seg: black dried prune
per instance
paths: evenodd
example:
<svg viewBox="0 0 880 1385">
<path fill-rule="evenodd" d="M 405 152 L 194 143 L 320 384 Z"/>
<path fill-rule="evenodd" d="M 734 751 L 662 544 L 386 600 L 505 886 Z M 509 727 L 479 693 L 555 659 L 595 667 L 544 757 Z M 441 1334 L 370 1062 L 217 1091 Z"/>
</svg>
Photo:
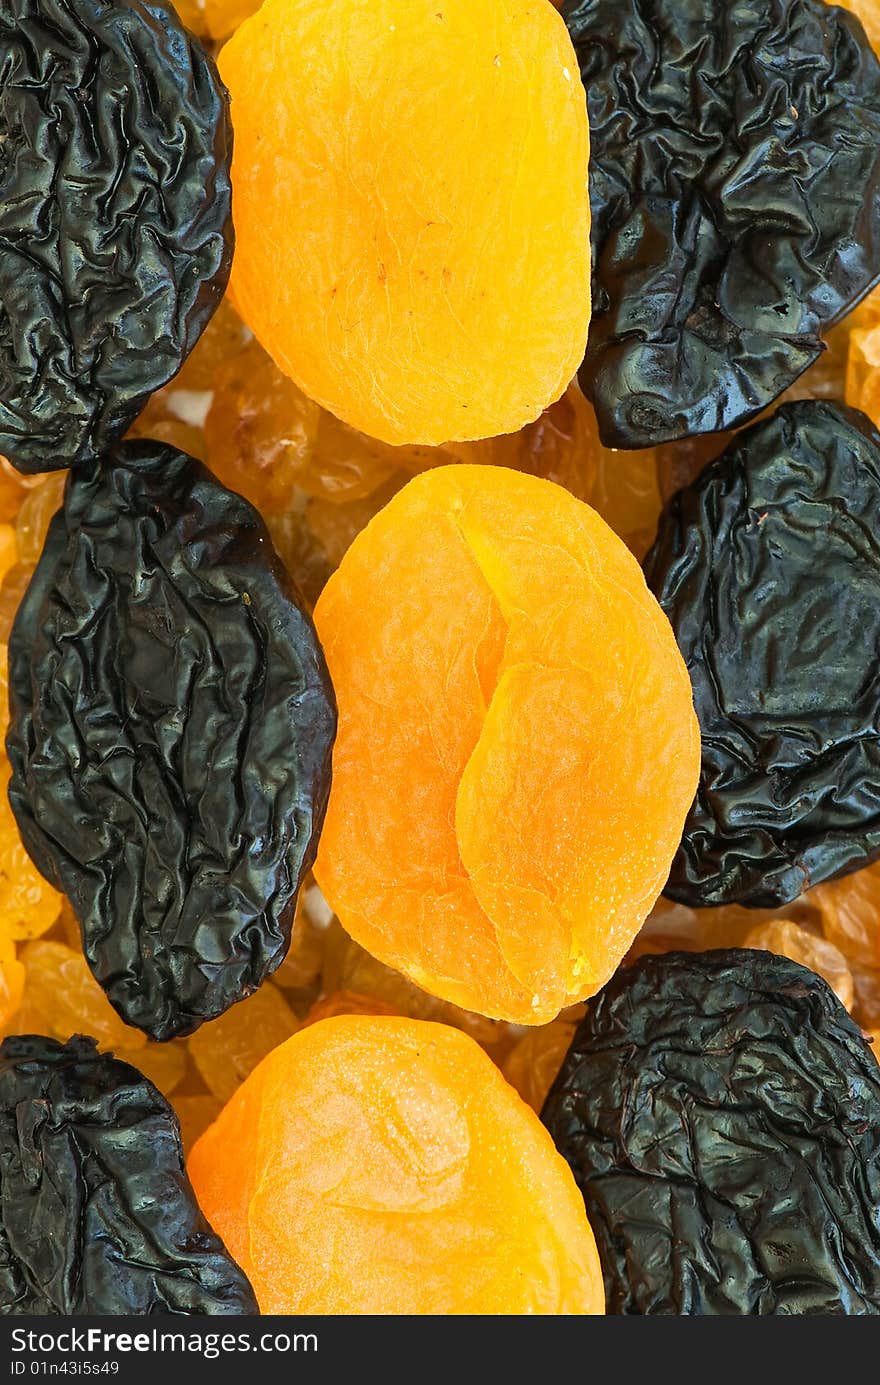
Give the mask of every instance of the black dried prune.
<svg viewBox="0 0 880 1385">
<path fill-rule="evenodd" d="M 727 1315 L 880 1314 L 880 1068 L 858 1029 L 822 978 L 796 963 L 760 950 L 733 950 L 648 957 L 617 973 L 588 1008 L 542 1111 L 542 1118 L 581 1188 L 605 1274 L 609 1314 Z"/>
<path fill-rule="evenodd" d="M 9 646 L 10 722 L 7 745 L 12 768 L 9 797 L 27 847 L 39 869 L 69 896 L 79 919 L 87 962 L 122 1017 L 158 1040 L 189 1032 L 253 991 L 283 959 L 288 945 L 297 888 L 313 858 L 329 792 L 336 705 L 317 635 L 256 511 L 191 458 L 165 445 L 129 442 L 67 482 L 64 507 L 52 522 L 41 558 L 14 624 Z"/>
<path fill-rule="evenodd" d="M 569 0 L 561 7 L 575 47 L 587 95 L 591 132 L 590 191 L 594 261 L 593 317 L 580 382 L 595 406 L 603 443 L 616 448 L 642 447 L 698 433 L 729 429 L 756 416 L 820 355 L 822 332 L 853 307 L 880 277 L 880 65 L 854 16 L 813 0 Z"/>
<path fill-rule="evenodd" d="M 880 855 L 880 436 L 867 417 L 843 406 L 806 401 L 781 406 L 774 416 L 745 430 L 690 486 L 673 496 L 660 518 L 657 538 L 644 563 L 647 582 L 670 620 L 691 677 L 702 742 L 701 780 L 664 893 L 693 907 L 735 903 L 771 909 L 794 899 L 808 886 L 867 864 Z"/>
<path fill-rule="evenodd" d="M 223 295 L 232 257 L 229 100 L 212 61 L 161 0 L 0 0 L 0 451 L 24 472 L 45 471 L 96 457 L 125 432 L 152 393 L 176 374 Z"/>
<path fill-rule="evenodd" d="M 185 1171 L 178 1123 L 168 1102 L 135 1068 L 97 1051 L 94 1039 L 77 1037 L 64 1044 L 42 1036 L 7 1038 L 0 1046 L 0 1314 L 45 1315 L 119 1314 L 252 1315 L 259 1312 L 250 1284 L 202 1215 Z"/>
</svg>

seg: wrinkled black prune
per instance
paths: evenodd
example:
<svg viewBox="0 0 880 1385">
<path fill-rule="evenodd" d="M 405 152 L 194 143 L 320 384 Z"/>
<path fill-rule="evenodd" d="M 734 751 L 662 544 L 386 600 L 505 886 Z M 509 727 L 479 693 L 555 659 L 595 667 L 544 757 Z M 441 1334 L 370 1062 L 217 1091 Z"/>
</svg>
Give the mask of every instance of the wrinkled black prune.
<svg viewBox="0 0 880 1385">
<path fill-rule="evenodd" d="M 329 792 L 336 705 L 317 635 L 256 511 L 191 458 L 161 443 L 129 442 L 68 481 L 64 507 L 52 522 L 41 559 L 15 620 L 9 646 L 11 802 L 26 845 L 39 869 L 69 896 L 80 921 L 87 960 L 120 1015 L 158 1040 L 186 1033 L 248 994 L 283 960 L 289 941 L 296 891 L 313 858 Z"/>
<path fill-rule="evenodd" d="M 96 1050 L 95 1040 L 78 1037 L 65 1044 L 44 1037 L 25 1036 L 6 1039 L 0 1046 L 0 1314 L 47 1315 L 119 1314 L 252 1315 L 259 1312 L 251 1286 L 202 1215 L 185 1172 L 178 1123 L 168 1102 L 136 1069 Z"/>
<path fill-rule="evenodd" d="M 795 962 L 754 949 L 647 957 L 619 972 L 588 1007 L 541 1115 L 582 1190 L 604 1269 L 609 1314 L 848 1314 L 880 1315 L 880 1068 L 858 1029 L 824 981 Z"/>
<path fill-rule="evenodd" d="M 619 448 L 643 447 L 696 433 L 729 429 L 756 416 L 822 352 L 821 333 L 856 304 L 880 276 L 880 66 L 854 16 L 815 0 L 567 0 L 562 12 L 574 42 L 588 99 L 591 133 L 590 188 L 594 261 L 593 317 L 580 383 L 594 403 L 604 443 Z"/>
<path fill-rule="evenodd" d="M 0 452 L 28 473 L 57 468 L 97 456 L 124 433 L 153 392 L 179 370 L 222 296 L 232 259 L 229 101 L 212 61 L 161 0 L 0 0 Z"/>
<path fill-rule="evenodd" d="M 860 867 L 880 855 L 880 436 L 867 417 L 843 406 L 807 401 L 781 406 L 774 416 L 745 430 L 691 485 L 672 497 L 661 517 L 656 541 L 645 560 L 645 578 L 669 618 L 690 673 L 703 744 L 700 783 L 664 893 L 693 907 L 734 903 L 771 908 L 792 900 L 810 885 Z"/>
</svg>

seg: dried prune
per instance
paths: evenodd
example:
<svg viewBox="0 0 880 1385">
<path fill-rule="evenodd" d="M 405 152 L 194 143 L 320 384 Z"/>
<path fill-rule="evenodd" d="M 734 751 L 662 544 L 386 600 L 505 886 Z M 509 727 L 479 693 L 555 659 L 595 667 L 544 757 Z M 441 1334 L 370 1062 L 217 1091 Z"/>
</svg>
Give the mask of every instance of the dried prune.
<svg viewBox="0 0 880 1385">
<path fill-rule="evenodd" d="M 727 429 L 750 419 L 772 402 L 822 351 L 821 334 L 867 292 L 880 275 L 880 66 L 857 19 L 818 0 L 651 0 L 569 0 L 561 9 L 575 46 L 587 95 L 591 132 L 590 188 L 594 261 L 593 314 L 580 383 L 595 405 L 604 443 L 630 449 L 696 433 Z"/>
<path fill-rule="evenodd" d="M 541 1114 L 582 1189 L 603 1265 L 610 1314 L 880 1314 L 880 1071 L 861 1034 L 823 980 L 794 962 L 765 952 L 732 950 L 645 958 L 617 974 L 589 1008 Z"/>
<path fill-rule="evenodd" d="M 157 443 L 133 441 L 73 477 L 14 625 L 10 643 L 10 799 L 26 845 L 39 869 L 69 896 L 81 923 L 86 959 L 121 1016 L 159 1040 L 190 1031 L 250 993 L 281 962 L 289 941 L 296 891 L 312 859 L 329 789 L 336 705 L 317 637 L 257 512 L 190 457 Z"/>
<path fill-rule="evenodd" d="M 5 0 L 0 18 L 0 451 L 24 471 L 42 471 L 95 457 L 124 433 L 152 392 L 174 376 L 221 298 L 232 260 L 229 100 L 212 61 L 160 0 Z"/>
<path fill-rule="evenodd" d="M 250 1284 L 203 1217 L 185 1172 L 177 1120 L 164 1098 L 134 1067 L 97 1052 L 94 1040 L 78 1037 L 65 1044 L 44 1037 L 26 1036 L 7 1039 L 0 1046 L 0 1314 L 48 1315 L 115 1314 L 225 1315 L 258 1313 Z"/>
<path fill-rule="evenodd" d="M 876 653 L 880 643 L 880 435 L 867 417 L 843 406 L 805 400 L 782 406 L 772 417 L 747 429 L 687 488 L 672 497 L 661 518 L 656 541 L 644 562 L 647 581 L 670 620 L 690 674 L 702 741 L 701 778 L 664 893 L 692 907 L 733 903 L 772 908 L 795 898 L 808 886 L 868 863 L 880 854 L 880 676 Z"/>
</svg>

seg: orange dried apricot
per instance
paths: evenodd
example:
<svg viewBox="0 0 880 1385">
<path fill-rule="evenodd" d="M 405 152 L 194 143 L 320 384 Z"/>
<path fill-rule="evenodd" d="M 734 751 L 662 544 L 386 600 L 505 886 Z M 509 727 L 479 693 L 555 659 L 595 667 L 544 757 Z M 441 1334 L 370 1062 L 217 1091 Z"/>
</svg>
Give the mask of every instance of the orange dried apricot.
<svg viewBox="0 0 880 1385">
<path fill-rule="evenodd" d="M 517 431 L 562 394 L 582 360 L 589 321 L 590 273 L 587 116 L 578 63 L 565 26 L 549 0 L 445 0 L 441 6 L 402 0 L 267 0 L 221 51 L 218 65 L 232 97 L 236 136 L 233 163 L 237 249 L 231 277 L 235 306 L 279 366 L 306 394 L 352 426 L 391 444 L 438 444 Z"/>
<path fill-rule="evenodd" d="M 357 537 L 317 603 L 315 617 L 337 695 L 339 718 L 330 800 L 314 876 L 347 932 L 370 952 L 433 994 L 469 1010 L 509 1021 L 539 1024 L 598 989 L 612 975 L 664 884 L 697 783 L 700 747 L 688 675 L 669 626 L 629 551 L 596 514 L 557 485 L 504 468 L 463 465 L 433 469 L 413 479 Z"/>
<path fill-rule="evenodd" d="M 544 1128 L 474 1041 L 453 1028 L 409 1019 L 348 1015 L 312 1023 L 264 1060 L 193 1149 L 187 1168 L 202 1209 L 251 1280 L 264 1314 L 602 1314 L 604 1307 L 602 1276 L 582 1197 Z"/>
</svg>

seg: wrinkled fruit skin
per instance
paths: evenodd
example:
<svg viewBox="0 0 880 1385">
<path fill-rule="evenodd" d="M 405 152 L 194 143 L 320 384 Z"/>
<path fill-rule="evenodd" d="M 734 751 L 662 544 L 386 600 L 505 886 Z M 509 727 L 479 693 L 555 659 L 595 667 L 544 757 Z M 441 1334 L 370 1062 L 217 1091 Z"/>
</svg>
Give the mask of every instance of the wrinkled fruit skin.
<svg viewBox="0 0 880 1385">
<path fill-rule="evenodd" d="M 575 54 L 560 18 L 546 0 L 449 0 L 436 5 L 405 0 L 268 0 L 226 43 L 218 62 L 233 101 L 236 145 L 233 169 L 237 246 L 231 281 L 236 307 L 265 350 L 306 395 L 352 427 L 391 445 L 438 444 L 517 432 L 563 394 L 583 358 L 590 312 L 589 130 Z"/>
<path fill-rule="evenodd" d="M 771 908 L 795 899 L 806 887 L 866 864 L 880 853 L 880 751 L 876 731 L 880 708 L 880 685 L 875 652 L 880 640 L 880 436 L 865 416 L 843 406 L 809 401 L 782 406 L 772 417 L 747 429 L 688 487 L 673 497 L 661 517 L 656 541 L 645 561 L 646 580 L 669 618 L 691 677 L 702 740 L 701 780 L 664 893 L 692 907 L 734 903 Z"/>
<path fill-rule="evenodd" d="M 822 979 L 792 961 L 760 951 L 732 950 L 645 958 L 617 974 L 588 1010 L 541 1115 L 580 1184 L 603 1264 L 609 1313 L 685 1315 L 806 1314 L 877 1315 L 880 1311 L 880 1068 L 860 1032 Z"/>
<path fill-rule="evenodd" d="M 856 18 L 816 0 L 727 0 L 654 0 L 568 0 L 561 10 L 573 40 L 588 98 L 592 145 L 590 177 L 594 263 L 593 315 L 580 384 L 595 405 L 604 443 L 631 449 L 735 426 L 762 412 L 820 354 L 823 331 L 856 304 L 880 275 L 880 67 Z"/>
<path fill-rule="evenodd" d="M 40 1036 L 6 1038 L 0 1053 L 0 1315 L 253 1315 L 259 1311 L 248 1281 L 202 1215 L 185 1172 L 177 1120 L 165 1099 L 135 1068 L 96 1051 L 94 1040 L 78 1037 L 64 1044 Z"/>
<path fill-rule="evenodd" d="M 13 771 L 9 794 L 26 845 L 39 869 L 69 896 L 81 924 L 86 958 L 120 1016 L 158 1040 L 189 1032 L 253 991 L 282 960 L 289 941 L 296 891 L 312 859 L 327 800 L 335 719 L 333 692 L 313 627 L 255 509 L 190 457 L 155 442 L 124 444 L 90 471 L 72 478 L 12 632 L 9 649 L 11 716 L 7 747 Z"/>
<path fill-rule="evenodd" d="M 339 702 L 339 733 L 333 756 L 333 785 L 314 875 L 346 932 L 366 950 L 434 996 L 496 1019 L 539 1025 L 599 989 L 622 959 L 665 882 L 698 779 L 700 747 L 689 679 L 671 630 L 627 548 L 594 511 L 554 483 L 502 467 L 464 464 L 433 468 L 412 479 L 354 540 L 315 606 L 315 619 Z"/>
<path fill-rule="evenodd" d="M 222 297 L 232 257 L 230 165 L 232 140 L 227 97 L 212 61 L 164 4 L 134 0 L 2 0 L 0 18 L 0 451 L 22 470 L 35 473 L 95 458 L 124 433 L 150 395 L 177 372 Z"/>
<path fill-rule="evenodd" d="M 201 1205 L 251 1279 L 264 1314 L 599 1314 L 605 1311 L 601 1272 L 593 1238 L 576 1186 L 543 1127 L 472 1039 L 445 1024 L 359 1013 L 320 1019 L 277 1048 L 251 1074 L 190 1154 L 188 1170 Z"/>
</svg>

